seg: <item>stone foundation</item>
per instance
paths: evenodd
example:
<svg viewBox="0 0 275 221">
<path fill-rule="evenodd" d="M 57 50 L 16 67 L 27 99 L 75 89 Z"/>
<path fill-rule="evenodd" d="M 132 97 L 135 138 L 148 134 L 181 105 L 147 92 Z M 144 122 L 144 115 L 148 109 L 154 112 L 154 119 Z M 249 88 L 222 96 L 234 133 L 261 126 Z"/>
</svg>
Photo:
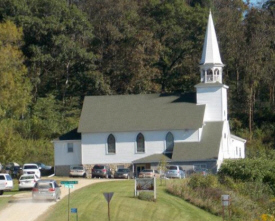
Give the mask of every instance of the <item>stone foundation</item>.
<svg viewBox="0 0 275 221">
<path fill-rule="evenodd" d="M 70 169 L 70 165 L 61 165 L 59 166 L 55 166 L 55 175 L 58 176 L 69 176 Z"/>
</svg>

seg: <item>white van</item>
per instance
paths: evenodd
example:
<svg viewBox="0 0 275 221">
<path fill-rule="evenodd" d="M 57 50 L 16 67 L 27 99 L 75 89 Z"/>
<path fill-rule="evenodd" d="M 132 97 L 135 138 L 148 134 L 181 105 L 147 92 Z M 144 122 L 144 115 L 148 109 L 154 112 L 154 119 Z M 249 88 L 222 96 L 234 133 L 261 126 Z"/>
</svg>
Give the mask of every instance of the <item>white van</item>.
<svg viewBox="0 0 275 221">
<path fill-rule="evenodd" d="M 0 195 L 2 195 L 4 191 L 5 190 L 9 190 L 13 189 L 13 181 L 10 175 L 8 174 L 0 173 Z"/>
</svg>

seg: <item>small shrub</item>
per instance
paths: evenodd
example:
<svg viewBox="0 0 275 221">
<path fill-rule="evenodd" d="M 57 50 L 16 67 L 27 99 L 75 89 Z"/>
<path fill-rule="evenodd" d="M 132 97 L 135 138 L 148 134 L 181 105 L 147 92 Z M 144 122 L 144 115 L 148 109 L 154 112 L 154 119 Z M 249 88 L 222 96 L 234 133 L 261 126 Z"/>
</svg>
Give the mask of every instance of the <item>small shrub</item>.
<svg viewBox="0 0 275 221">
<path fill-rule="evenodd" d="M 138 199 L 151 202 L 155 202 L 157 200 L 154 199 L 154 195 L 151 194 L 153 193 L 144 192 L 140 192 L 138 196 Z"/>
<path fill-rule="evenodd" d="M 214 175 L 210 175 L 204 176 L 200 174 L 192 174 L 190 178 L 188 186 L 189 185 L 192 189 L 201 188 L 214 188 L 218 186 L 218 180 L 216 176 Z"/>
</svg>

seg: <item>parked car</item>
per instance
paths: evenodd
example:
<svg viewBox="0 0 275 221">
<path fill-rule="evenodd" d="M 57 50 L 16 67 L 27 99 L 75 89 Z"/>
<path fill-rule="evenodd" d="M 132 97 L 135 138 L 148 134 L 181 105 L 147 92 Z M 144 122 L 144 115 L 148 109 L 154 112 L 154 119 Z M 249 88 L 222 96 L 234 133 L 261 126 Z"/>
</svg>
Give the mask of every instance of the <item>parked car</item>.
<svg viewBox="0 0 275 221">
<path fill-rule="evenodd" d="M 61 186 L 57 184 L 58 183 L 54 180 L 40 180 L 38 181 L 37 181 L 33 189 L 32 190 L 32 198 L 33 200 L 42 199 L 46 200 L 47 199 L 58 201 L 56 200 L 60 199 L 61 193 Z"/>
<path fill-rule="evenodd" d="M 165 174 L 166 177 L 169 178 L 178 178 L 180 179 L 185 178 L 186 174 L 185 176 L 185 172 L 180 166 L 176 165 L 169 165 L 171 166 L 167 166 L 167 172 Z"/>
<path fill-rule="evenodd" d="M 36 176 L 38 175 L 32 174 L 25 174 L 23 175 L 19 178 L 18 184 L 19 190 L 19 191 L 25 189 L 32 189 L 36 183 L 39 179 L 40 178 Z"/>
<path fill-rule="evenodd" d="M 139 178 L 150 178 L 155 177 L 156 173 L 156 171 L 152 169 L 146 169 L 142 170 L 139 174 Z"/>
<path fill-rule="evenodd" d="M 2 195 L 4 191 L 13 189 L 13 181 L 10 175 L 6 173 L 1 173 L 0 176 L 0 195 Z"/>
<path fill-rule="evenodd" d="M 18 163 L 14 162 L 9 162 L 11 163 L 7 163 L 2 169 L 3 173 L 7 173 L 13 178 L 19 178 L 22 174 L 22 169 L 20 165 Z"/>
<path fill-rule="evenodd" d="M 107 178 L 111 178 L 112 177 L 112 173 L 110 167 L 107 165 L 101 165 L 97 164 L 99 165 L 95 165 L 92 170 L 92 178 L 97 177 Z"/>
<path fill-rule="evenodd" d="M 70 169 L 70 176 L 73 177 L 77 176 L 80 177 L 86 177 L 86 171 L 84 167 L 83 166 L 79 166 L 75 165 L 76 166 L 71 166 Z"/>
<path fill-rule="evenodd" d="M 37 164 L 41 173 L 41 176 L 48 176 L 54 174 L 54 168 L 53 166 L 49 166 L 44 164 L 40 162 L 35 162 L 31 164 Z"/>
<path fill-rule="evenodd" d="M 40 178 L 41 177 L 41 173 L 37 164 L 24 164 L 23 167 L 23 174 L 33 174 L 38 175 L 36 176 Z"/>
<path fill-rule="evenodd" d="M 114 178 L 124 178 L 128 179 L 131 178 L 131 174 L 132 174 L 130 170 L 125 168 L 119 168 L 116 172 L 115 171 Z"/>
</svg>

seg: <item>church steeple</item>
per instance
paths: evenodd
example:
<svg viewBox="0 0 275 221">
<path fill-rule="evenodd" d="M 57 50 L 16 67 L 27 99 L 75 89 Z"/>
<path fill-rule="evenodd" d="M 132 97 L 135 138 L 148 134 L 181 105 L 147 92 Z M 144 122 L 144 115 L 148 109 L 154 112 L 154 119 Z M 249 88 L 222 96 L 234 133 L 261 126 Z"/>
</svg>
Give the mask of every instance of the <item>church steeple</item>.
<svg viewBox="0 0 275 221">
<path fill-rule="evenodd" d="M 201 81 L 201 82 L 206 83 L 213 83 L 217 82 L 222 83 L 222 67 L 225 67 L 224 66 L 221 60 L 216 34 L 212 17 L 211 11 L 210 10 L 205 38 L 202 55 L 200 63 Z"/>
<path fill-rule="evenodd" d="M 197 104 L 205 104 L 206 108 L 205 110 L 204 121 L 227 121 L 227 92 L 228 86 L 222 84 L 222 71 L 224 66 L 221 60 L 218 44 L 211 12 L 210 11 L 203 49 L 202 57 L 200 63 L 201 82 L 195 86 L 197 93 Z"/>
</svg>

